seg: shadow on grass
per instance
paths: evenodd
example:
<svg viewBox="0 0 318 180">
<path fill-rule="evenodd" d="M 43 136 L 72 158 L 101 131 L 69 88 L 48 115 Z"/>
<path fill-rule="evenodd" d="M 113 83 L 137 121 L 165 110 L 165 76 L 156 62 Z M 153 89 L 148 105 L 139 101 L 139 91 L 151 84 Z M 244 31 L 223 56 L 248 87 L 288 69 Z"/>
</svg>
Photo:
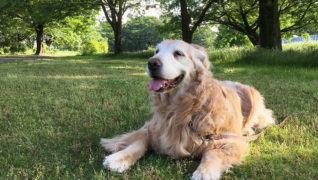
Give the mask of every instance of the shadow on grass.
<svg viewBox="0 0 318 180">
<path fill-rule="evenodd" d="M 72 56 L 68 56 L 59 58 L 61 60 L 71 60 L 75 59 L 80 60 L 116 60 L 131 59 L 139 59 L 146 60 L 152 56 L 153 56 L 153 52 L 151 51 L 143 51 L 141 52 L 126 52 L 118 54 L 108 53 L 110 54 L 99 54 L 87 56 L 83 55 Z"/>
</svg>

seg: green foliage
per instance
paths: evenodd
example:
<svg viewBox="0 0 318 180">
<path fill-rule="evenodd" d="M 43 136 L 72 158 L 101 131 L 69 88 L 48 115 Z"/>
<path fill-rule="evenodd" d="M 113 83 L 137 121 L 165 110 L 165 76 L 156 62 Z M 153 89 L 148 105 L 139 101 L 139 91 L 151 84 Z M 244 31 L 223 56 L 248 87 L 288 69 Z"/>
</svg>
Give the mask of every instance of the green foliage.
<svg viewBox="0 0 318 180">
<path fill-rule="evenodd" d="M 101 34 L 102 38 L 106 39 L 108 40 L 109 50 L 109 51 L 114 52 L 114 34 L 110 24 L 107 22 L 103 22 L 105 21 L 101 22 L 100 23 L 98 29 L 99 27 L 99 33 Z"/>
<path fill-rule="evenodd" d="M 181 28 L 181 24 L 180 5 L 180 1 L 178 0 L 157 0 L 155 1 L 159 2 L 163 12 L 162 12 L 164 16 L 168 22 L 164 24 L 167 26 L 164 28 L 170 29 L 169 26 L 178 27 L 179 27 L 179 31 L 181 31 L 180 26 Z M 192 0 L 188 0 L 187 3 L 187 9 L 190 16 L 192 20 L 190 26 L 190 27 L 194 25 L 194 24 L 200 17 L 202 11 L 208 2 L 209 1 Z"/>
<path fill-rule="evenodd" d="M 27 49 L 25 45 L 21 43 L 13 43 L 15 44 L 11 44 L 10 51 L 12 54 L 19 52 L 23 52 L 22 53 L 26 51 Z"/>
<path fill-rule="evenodd" d="M 92 4 L 88 3 L 84 0 L 70 0 L 66 1 L 56 0 L 14 0 L 12 1 L 6 0 L 11 6 L 11 14 L 13 17 L 15 13 L 17 18 L 18 17 L 22 19 L 32 27 L 35 27 L 35 25 L 44 25 L 50 23 L 57 22 L 63 20 L 65 17 L 77 15 L 91 13 L 91 10 L 95 8 Z"/>
<path fill-rule="evenodd" d="M 279 2 L 280 20 L 280 24 L 282 32 L 282 37 L 287 38 L 287 39 L 292 36 L 296 34 L 297 35 L 301 35 L 305 33 L 314 33 L 316 32 L 314 31 L 318 29 L 318 1 L 316 0 L 304 0 L 300 1 L 286 0 L 285 1 L 281 0 Z"/>
<path fill-rule="evenodd" d="M 94 8 L 98 7 L 96 4 L 90 3 L 86 0 L 69 0 L 67 1 L 55 0 L 3 0 L 4 2 L 0 4 L 0 16 L 7 16 L 7 19 L 16 19 L 22 23 L 22 25 L 16 24 L 8 29 L 13 28 L 25 30 L 24 26 L 29 28 L 33 30 L 33 32 L 37 32 L 37 39 L 42 39 L 43 27 L 53 26 L 62 21 L 67 17 L 78 15 L 84 15 L 91 14 Z M 37 54 L 41 53 L 42 41 L 38 41 L 37 48 Z M 13 50 L 17 50 L 20 48 L 14 47 Z M 26 44 L 32 44 L 33 47 L 33 42 Z M 14 44 L 13 42 L 9 44 Z M 34 38 L 31 40 L 34 41 Z"/>
<path fill-rule="evenodd" d="M 148 49 L 149 47 L 153 47 L 163 39 L 160 35 L 156 30 L 156 27 L 161 24 L 160 20 L 158 18 L 152 17 L 135 17 L 137 18 L 133 18 L 125 24 L 124 23 L 122 32 L 123 40 L 123 49 L 126 51 L 139 51 Z"/>
<path fill-rule="evenodd" d="M 212 31 L 211 27 L 207 26 L 203 26 L 199 28 L 198 28 L 196 32 L 194 34 L 193 39 L 193 43 L 200 45 L 208 49 L 210 49 L 214 47 L 213 44 L 216 38 L 216 33 L 213 31 Z"/>
<path fill-rule="evenodd" d="M 257 21 L 259 12 L 258 7 L 258 0 L 246 0 L 242 1 L 232 0 L 228 0 L 226 1 L 221 1 L 214 3 L 213 4 L 211 8 L 209 10 L 209 14 L 208 12 L 207 17 L 211 23 L 223 24 L 223 25 L 234 28 L 238 31 L 240 26 L 242 30 L 246 27 L 243 26 L 248 26 L 253 30 L 255 29 L 257 25 Z"/>
<path fill-rule="evenodd" d="M 109 46 L 108 45 L 107 41 L 103 42 L 99 42 L 99 51 L 97 52 L 104 53 L 108 53 Z"/>
<path fill-rule="evenodd" d="M 9 11 L 5 9 L 0 13 L 0 48 L 5 49 L 2 53 L 8 53 L 6 49 L 12 53 L 20 52 L 24 52 L 28 46 L 29 48 L 33 37 L 33 30 L 28 27 L 25 22 L 18 18 L 13 18 L 8 15 Z"/>
<path fill-rule="evenodd" d="M 140 51 L 145 50 L 151 47 L 153 47 L 163 39 L 162 35 L 158 32 L 157 27 L 163 24 L 158 18 L 152 17 L 147 17 L 139 16 L 141 17 L 130 18 L 130 20 L 123 25 L 122 33 L 123 47 L 124 51 Z M 101 22 L 98 28 L 100 33 L 102 37 L 108 39 L 109 50 L 113 52 L 114 50 L 114 37 L 113 32 L 109 23 L 105 22 Z"/>
<path fill-rule="evenodd" d="M 82 55 L 91 55 L 97 53 L 107 53 L 108 51 L 108 46 L 107 42 L 100 42 L 92 40 L 91 40 L 84 42 L 82 45 Z"/>
<path fill-rule="evenodd" d="M 242 1 L 232 0 L 228 0 L 226 1 L 220 1 L 214 2 L 212 6 L 206 16 L 206 23 L 221 24 L 240 32 L 248 36 L 250 41 L 255 45 L 259 45 L 260 38 L 259 37 L 259 0 L 246 0 Z M 300 1 L 288 0 L 279 0 L 278 3 L 280 24 L 283 38 L 289 38 L 296 34 L 301 35 L 305 33 L 309 33 L 313 32 L 317 30 L 318 20 L 318 0 L 304 0 Z M 199 2 L 194 0 L 189 1 L 192 2 Z M 200 11 L 199 8 L 194 10 Z M 207 3 L 206 1 L 201 4 Z"/>
<path fill-rule="evenodd" d="M 180 27 L 181 23 L 181 18 L 177 16 L 178 17 L 172 16 L 169 14 L 165 14 L 161 16 L 162 22 L 163 20 L 162 24 L 159 24 L 156 29 L 157 29 L 160 34 L 160 35 L 164 37 L 164 39 L 182 39 L 182 32 Z"/>
<path fill-rule="evenodd" d="M 97 41 L 86 41 L 88 42 L 84 42 L 82 46 L 82 55 L 91 55 L 98 52 L 99 48 L 99 42 Z"/>
<path fill-rule="evenodd" d="M 223 48 L 235 46 L 252 46 L 252 44 L 249 40 L 247 36 L 242 33 L 231 28 L 226 26 L 221 25 L 218 27 L 219 33 L 218 31 L 217 36 L 214 42 L 214 47 L 219 48 Z"/>
<path fill-rule="evenodd" d="M 158 28 L 160 33 L 166 37 L 170 39 L 183 39 L 186 41 L 191 42 L 195 35 L 193 34 L 197 33 L 198 28 L 202 25 L 206 25 L 208 22 L 208 17 L 206 14 L 207 10 L 211 7 L 212 0 L 203 1 L 197 0 L 188 0 L 184 2 L 184 9 L 180 5 L 181 0 L 156 0 L 160 5 L 163 10 L 163 14 L 161 17 L 164 23 Z M 199 42 L 197 38 L 197 42 Z M 199 36 L 196 37 L 199 38 Z M 215 3 L 217 2 L 212 2 Z"/>
<path fill-rule="evenodd" d="M 106 41 L 106 39 L 103 39 L 99 32 L 99 28 L 95 26 L 97 23 L 96 18 L 94 14 L 89 14 L 91 15 L 81 16 L 68 17 L 60 23 L 55 23 L 49 26 L 45 30 L 45 38 L 49 36 L 53 39 L 53 44 L 54 48 L 57 48 L 63 50 L 69 50 L 76 51 L 81 49 L 82 43 L 88 41 L 92 40 L 97 41 Z"/>
</svg>

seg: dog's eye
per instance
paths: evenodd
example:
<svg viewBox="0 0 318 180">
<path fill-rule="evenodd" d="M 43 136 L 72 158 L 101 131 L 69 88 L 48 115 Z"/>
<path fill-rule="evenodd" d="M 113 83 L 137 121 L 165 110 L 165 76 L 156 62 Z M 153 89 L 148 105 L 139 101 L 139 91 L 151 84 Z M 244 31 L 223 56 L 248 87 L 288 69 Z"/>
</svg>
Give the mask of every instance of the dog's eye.
<svg viewBox="0 0 318 180">
<path fill-rule="evenodd" d="M 159 51 L 159 50 L 158 48 L 155 52 L 156 55 Z"/>
<path fill-rule="evenodd" d="M 180 51 L 175 51 L 174 54 L 174 56 L 184 56 L 184 54 Z"/>
</svg>

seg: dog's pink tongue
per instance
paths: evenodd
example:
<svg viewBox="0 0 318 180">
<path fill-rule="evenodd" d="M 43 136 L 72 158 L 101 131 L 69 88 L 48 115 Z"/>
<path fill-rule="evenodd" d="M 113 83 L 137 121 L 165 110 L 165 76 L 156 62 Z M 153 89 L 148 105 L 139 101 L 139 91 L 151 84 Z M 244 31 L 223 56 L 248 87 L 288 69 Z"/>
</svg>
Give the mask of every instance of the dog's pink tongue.
<svg viewBox="0 0 318 180">
<path fill-rule="evenodd" d="M 163 87 L 166 81 L 167 80 L 153 79 L 152 79 L 149 84 L 148 87 L 148 89 L 153 91 L 157 91 L 162 87 Z"/>
</svg>

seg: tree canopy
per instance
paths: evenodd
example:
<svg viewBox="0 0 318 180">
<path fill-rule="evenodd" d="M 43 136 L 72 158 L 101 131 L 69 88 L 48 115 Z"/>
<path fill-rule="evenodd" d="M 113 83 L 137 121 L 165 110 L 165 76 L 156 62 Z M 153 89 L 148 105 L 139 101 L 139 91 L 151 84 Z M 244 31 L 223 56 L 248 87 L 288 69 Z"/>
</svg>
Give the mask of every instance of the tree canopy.
<svg viewBox="0 0 318 180">
<path fill-rule="evenodd" d="M 92 45 L 107 42 L 111 51 L 118 53 L 125 51 L 138 51 L 147 49 L 164 39 L 182 39 L 186 41 L 200 44 L 208 48 L 213 47 L 226 47 L 236 45 L 250 45 L 281 49 L 281 38 L 289 39 L 295 35 L 302 35 L 308 37 L 308 35 L 318 33 L 318 0 L 303 0 L 299 1 L 287 0 L 244 0 L 240 1 L 232 0 L 138 0 L 131 1 L 127 0 L 9 0 L 1 0 L 0 5 L 0 52 L 22 52 L 36 45 L 36 54 L 43 54 L 44 43 L 51 48 L 81 51 L 83 44 Z M 154 2 L 159 5 L 162 13 L 160 18 L 148 17 L 140 12 L 147 7 L 155 7 Z M 99 21 L 100 11 L 105 18 L 105 22 Z M 211 27 L 218 27 L 218 32 L 212 32 Z M 134 13 L 125 19 L 127 13 Z"/>
<path fill-rule="evenodd" d="M 80 50 L 82 44 L 89 41 L 103 41 L 107 42 L 107 39 L 103 38 L 99 31 L 100 29 L 97 25 L 96 17 L 92 15 L 84 15 L 80 16 L 68 17 L 59 23 L 55 23 L 47 27 L 45 33 L 44 39 L 46 40 L 52 37 L 52 45 L 58 49 L 67 50 L 73 50 L 77 51 Z"/>
<path fill-rule="evenodd" d="M 207 19 L 213 24 L 221 24 L 227 26 L 245 34 L 254 45 L 260 45 L 260 36 L 259 32 L 260 20 L 260 12 L 268 12 L 266 11 L 259 11 L 259 5 L 260 0 L 246 0 L 242 1 L 228 0 L 224 0 L 214 3 L 207 16 Z M 292 34 L 296 32 L 296 31 L 305 27 L 309 27 L 312 25 L 316 26 L 318 22 L 318 17 L 317 13 L 318 5 L 318 0 L 304 0 L 300 1 L 286 0 L 278 0 L 277 3 L 279 22 L 280 26 L 280 30 L 283 36 L 286 33 Z M 266 0 L 267 4 L 271 0 Z"/>
<path fill-rule="evenodd" d="M 165 25 L 171 27 L 169 28 L 166 27 L 162 29 L 168 30 L 168 31 L 175 27 L 181 27 L 182 39 L 187 42 L 192 43 L 193 35 L 197 29 L 202 24 L 206 23 L 206 15 L 208 11 L 211 7 L 213 3 L 217 2 L 217 0 L 206 0 L 202 1 L 194 0 L 157 0 L 165 11 L 164 10 L 164 15 L 166 18 L 167 23 Z"/>
<path fill-rule="evenodd" d="M 35 30 L 36 34 L 37 49 L 36 54 L 42 54 L 43 50 L 43 41 L 44 29 L 48 24 L 53 23 L 59 22 L 63 20 L 69 16 L 79 15 L 87 13 L 91 13 L 91 12 L 95 7 L 83 0 L 70 0 L 66 1 L 56 0 L 4 0 L 1 5 L 0 10 L 1 12 L 6 11 L 9 15 L 11 17 L 17 18 L 24 22 L 29 28 L 33 28 Z"/>
<path fill-rule="evenodd" d="M 153 47 L 158 43 L 163 40 L 163 37 L 156 31 L 156 27 L 161 24 L 160 20 L 154 17 L 136 17 L 127 22 L 123 27 L 123 41 L 124 47 L 122 48 L 126 51 L 136 51 L 145 50 L 149 48 L 149 47 Z"/>
</svg>

